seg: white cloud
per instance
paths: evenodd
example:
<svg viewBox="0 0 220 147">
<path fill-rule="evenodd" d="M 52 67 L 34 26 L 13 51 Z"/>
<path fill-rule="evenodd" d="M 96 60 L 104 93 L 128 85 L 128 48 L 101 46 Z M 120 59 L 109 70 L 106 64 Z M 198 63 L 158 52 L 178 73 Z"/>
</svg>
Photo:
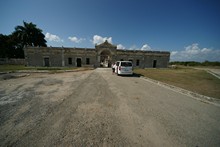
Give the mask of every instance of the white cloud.
<svg viewBox="0 0 220 147">
<path fill-rule="evenodd" d="M 148 44 L 144 44 L 140 50 L 152 50 L 150 46 Z"/>
<path fill-rule="evenodd" d="M 93 38 L 92 43 L 95 44 L 99 44 L 105 42 L 106 40 L 110 43 L 112 43 L 112 37 L 107 38 L 109 37 L 103 37 L 98 35 L 94 35 Z"/>
<path fill-rule="evenodd" d="M 82 41 L 86 39 L 84 38 L 78 38 L 74 36 L 75 37 L 68 37 L 69 40 L 73 42 L 78 43 L 82 42 Z"/>
<path fill-rule="evenodd" d="M 201 51 L 201 52 L 206 53 L 213 51 L 211 50 L 213 49 L 203 48 Z"/>
<path fill-rule="evenodd" d="M 125 49 L 125 48 L 122 44 L 118 44 L 117 47 L 117 49 Z"/>
<path fill-rule="evenodd" d="M 197 43 L 195 43 L 186 47 L 185 48 L 185 52 L 190 55 L 195 55 L 199 53 L 200 52 L 200 48 L 199 48 Z"/>
<path fill-rule="evenodd" d="M 129 49 L 130 50 L 139 50 L 136 45 L 132 45 Z"/>
<path fill-rule="evenodd" d="M 175 56 L 178 52 L 179 51 L 172 51 L 171 54 L 171 56 Z"/>
<path fill-rule="evenodd" d="M 211 61 L 220 61 L 220 50 L 214 50 L 210 48 L 200 48 L 198 43 L 194 43 L 194 44 L 187 46 L 184 50 L 178 51 L 172 51 L 171 54 L 171 61 L 195 61 L 202 62 L 206 60 Z"/>
<path fill-rule="evenodd" d="M 47 32 L 45 36 L 46 39 L 50 41 L 61 42 L 65 42 L 61 39 L 60 38 L 60 37 L 56 35 L 51 34 Z"/>
<path fill-rule="evenodd" d="M 145 51 L 150 50 L 154 50 L 147 44 L 145 44 L 140 48 L 135 45 L 133 45 L 128 49 L 131 50 L 141 50 Z"/>
</svg>

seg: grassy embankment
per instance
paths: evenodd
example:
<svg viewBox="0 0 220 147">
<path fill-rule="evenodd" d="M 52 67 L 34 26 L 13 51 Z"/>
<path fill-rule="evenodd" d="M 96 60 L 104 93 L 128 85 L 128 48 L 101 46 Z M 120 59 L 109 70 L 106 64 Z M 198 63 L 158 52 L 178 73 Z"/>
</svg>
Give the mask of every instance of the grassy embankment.
<svg viewBox="0 0 220 147">
<path fill-rule="evenodd" d="M 135 69 L 134 72 L 138 74 L 140 74 L 146 77 L 156 80 L 185 89 L 191 91 L 204 95 L 212 97 L 219 98 L 220 100 L 220 79 L 217 78 L 203 70 L 198 70 L 190 68 L 179 67 L 175 69 L 169 69 L 171 68 L 165 69 Z"/>
<path fill-rule="evenodd" d="M 84 70 L 90 70 L 94 68 L 84 67 L 79 68 L 73 67 L 27 67 L 23 65 L 0 65 L 0 72 L 13 72 L 25 70 L 47 70 L 51 72 L 61 72 L 67 70 L 72 70 L 74 71 L 81 70 L 79 71 Z"/>
</svg>

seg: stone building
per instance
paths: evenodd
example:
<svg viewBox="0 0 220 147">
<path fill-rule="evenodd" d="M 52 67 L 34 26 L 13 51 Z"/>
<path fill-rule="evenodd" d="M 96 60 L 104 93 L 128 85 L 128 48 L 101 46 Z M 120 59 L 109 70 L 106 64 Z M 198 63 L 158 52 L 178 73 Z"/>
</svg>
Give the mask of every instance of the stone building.
<svg viewBox="0 0 220 147">
<path fill-rule="evenodd" d="M 117 49 L 117 47 L 105 41 L 104 43 L 95 46 L 95 48 L 76 48 L 54 47 L 27 47 L 24 49 L 26 62 L 27 66 L 44 66 L 59 67 L 63 66 L 72 67 L 87 67 L 85 66 L 92 67 L 110 67 L 113 62 L 121 60 L 128 60 L 133 62 L 134 67 L 147 68 L 166 68 L 168 65 L 170 57 L 170 52 L 160 51 L 152 51 L 130 50 L 125 50 Z"/>
</svg>

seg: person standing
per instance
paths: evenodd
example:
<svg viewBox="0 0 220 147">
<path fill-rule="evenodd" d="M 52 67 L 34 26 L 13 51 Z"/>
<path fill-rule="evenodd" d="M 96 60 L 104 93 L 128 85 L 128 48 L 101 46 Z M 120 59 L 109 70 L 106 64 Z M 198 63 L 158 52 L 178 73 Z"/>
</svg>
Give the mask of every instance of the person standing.
<svg viewBox="0 0 220 147">
<path fill-rule="evenodd" d="M 115 66 L 114 68 L 115 63 L 112 63 L 112 74 L 114 74 L 115 70 Z"/>
<path fill-rule="evenodd" d="M 112 66 L 112 74 L 114 74 L 115 70 L 115 63 L 113 63 Z"/>
</svg>

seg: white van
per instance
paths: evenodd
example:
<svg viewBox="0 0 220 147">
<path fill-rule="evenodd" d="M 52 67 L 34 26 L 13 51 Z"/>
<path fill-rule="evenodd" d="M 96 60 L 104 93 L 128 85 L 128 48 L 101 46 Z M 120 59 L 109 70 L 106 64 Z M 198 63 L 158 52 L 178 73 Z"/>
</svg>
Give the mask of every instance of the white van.
<svg viewBox="0 0 220 147">
<path fill-rule="evenodd" d="M 118 61 L 116 62 L 116 66 L 115 73 L 117 73 L 119 75 L 133 75 L 133 66 L 131 61 Z"/>
</svg>

